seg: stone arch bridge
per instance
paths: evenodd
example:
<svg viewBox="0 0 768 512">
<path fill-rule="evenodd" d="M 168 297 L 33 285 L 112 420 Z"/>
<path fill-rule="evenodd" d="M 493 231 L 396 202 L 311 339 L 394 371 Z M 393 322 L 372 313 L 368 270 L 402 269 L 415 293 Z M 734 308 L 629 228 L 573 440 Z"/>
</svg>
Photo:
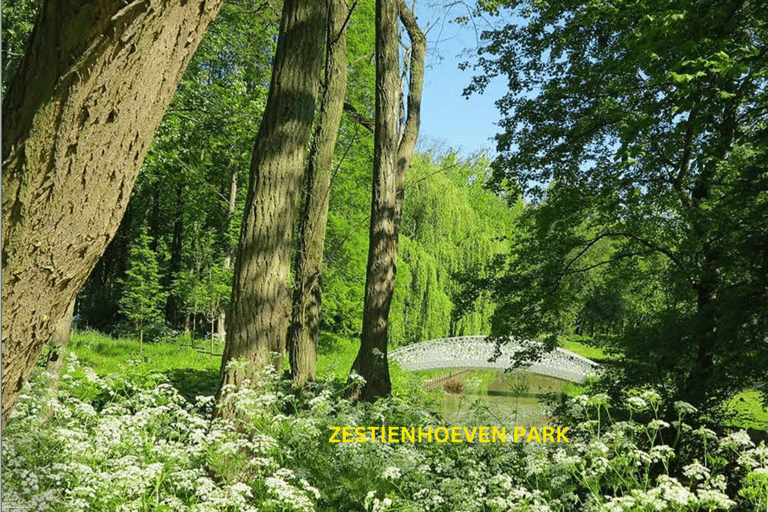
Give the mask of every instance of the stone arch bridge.
<svg viewBox="0 0 768 512">
<path fill-rule="evenodd" d="M 513 340 L 501 347 L 501 355 L 493 362 L 489 361 L 495 353 L 495 342 L 487 340 L 486 336 L 463 336 L 425 341 L 400 348 L 389 353 L 389 358 L 398 362 L 403 369 L 411 371 L 457 368 L 504 369 L 512 367 L 515 362 L 515 355 L 523 349 L 540 348 L 541 344 L 534 342 L 521 343 Z M 537 361 L 524 368 L 529 372 L 578 383 L 583 383 L 588 376 L 598 376 L 603 368 L 597 363 L 565 349 L 558 348 L 551 352 L 544 352 Z"/>
</svg>

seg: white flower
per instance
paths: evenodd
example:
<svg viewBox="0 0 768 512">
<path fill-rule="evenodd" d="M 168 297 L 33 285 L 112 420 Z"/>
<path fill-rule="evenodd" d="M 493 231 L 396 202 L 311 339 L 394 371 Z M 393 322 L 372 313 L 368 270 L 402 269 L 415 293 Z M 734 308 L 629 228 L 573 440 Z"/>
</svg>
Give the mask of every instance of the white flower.
<svg viewBox="0 0 768 512">
<path fill-rule="evenodd" d="M 697 409 L 692 405 L 686 402 L 682 401 L 675 401 L 674 406 L 679 415 L 693 414 L 697 412 Z"/>
<path fill-rule="evenodd" d="M 708 479 L 710 475 L 709 469 L 702 465 L 698 461 L 683 467 L 683 474 L 689 478 L 695 479 L 701 481 Z"/>
<path fill-rule="evenodd" d="M 717 434 L 713 431 L 709 429 L 702 426 L 696 431 L 701 434 L 704 439 L 708 439 L 715 440 L 718 438 Z"/>
<path fill-rule="evenodd" d="M 657 430 L 661 428 L 666 428 L 670 426 L 669 423 L 663 420 L 658 419 L 654 419 L 648 424 L 648 428 L 653 430 Z"/>
<path fill-rule="evenodd" d="M 649 455 L 651 460 L 656 461 L 664 461 L 674 456 L 674 450 L 670 447 L 666 445 L 658 445 L 651 448 Z"/>
<path fill-rule="evenodd" d="M 582 407 L 584 407 L 588 404 L 589 398 L 587 395 L 582 394 L 572 399 L 571 401 L 576 404 Z"/>
<path fill-rule="evenodd" d="M 402 475 L 401 470 L 399 467 L 392 466 L 388 466 L 383 473 L 383 477 L 387 480 L 396 480 L 400 479 L 401 475 Z"/>
<path fill-rule="evenodd" d="M 635 509 L 636 501 L 634 497 L 628 496 L 623 496 L 619 497 L 608 497 L 608 501 L 605 505 L 605 512 L 621 512 L 633 510 Z"/>
<path fill-rule="evenodd" d="M 606 471 L 609 466 L 609 460 L 603 457 L 598 457 L 594 459 L 593 458 L 591 470 L 598 474 L 602 474 Z"/>
<path fill-rule="evenodd" d="M 716 490 L 702 489 L 697 491 L 697 496 L 699 501 L 699 505 L 707 507 L 711 510 L 713 508 L 728 510 L 733 507 L 736 503 L 728 498 L 728 496 L 721 492 Z"/>
<path fill-rule="evenodd" d="M 649 403 L 653 404 L 657 404 L 661 402 L 661 397 L 656 391 L 648 390 L 641 393 L 641 398 Z"/>
<path fill-rule="evenodd" d="M 643 410 L 648 406 L 647 402 L 640 397 L 632 396 L 627 399 L 626 401 L 630 408 L 638 410 Z"/>
<path fill-rule="evenodd" d="M 695 501 L 694 495 L 680 484 L 675 478 L 668 477 L 667 475 L 661 475 L 658 479 L 661 495 L 667 502 L 671 502 L 680 505 L 686 505 Z"/>
<path fill-rule="evenodd" d="M 489 479 L 489 484 L 497 485 L 503 490 L 509 491 L 513 486 L 513 480 L 509 475 L 505 474 L 497 474 Z"/>
<path fill-rule="evenodd" d="M 754 445 L 751 440 L 751 439 L 745 430 L 739 430 L 741 431 L 734 432 L 730 434 L 725 438 L 720 441 L 720 449 L 726 449 L 730 448 L 738 451 L 745 447 L 753 447 Z"/>
<path fill-rule="evenodd" d="M 610 452 L 610 448 L 600 441 L 593 441 L 587 446 L 591 451 L 595 451 L 601 454 L 605 455 Z"/>
<path fill-rule="evenodd" d="M 349 379 L 349 380 L 352 385 L 359 386 L 364 386 L 365 384 L 365 378 L 358 374 L 353 370 L 350 374 Z"/>
</svg>

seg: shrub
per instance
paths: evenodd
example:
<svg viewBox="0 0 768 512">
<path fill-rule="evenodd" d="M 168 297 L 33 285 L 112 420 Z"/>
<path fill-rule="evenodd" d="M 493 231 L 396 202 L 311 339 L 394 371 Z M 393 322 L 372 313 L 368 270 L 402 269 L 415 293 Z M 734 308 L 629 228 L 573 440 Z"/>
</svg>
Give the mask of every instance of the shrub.
<svg viewBox="0 0 768 512">
<path fill-rule="evenodd" d="M 452 394 L 463 394 L 465 391 L 465 384 L 460 380 L 452 377 L 444 381 L 443 388 L 447 393 Z"/>
</svg>

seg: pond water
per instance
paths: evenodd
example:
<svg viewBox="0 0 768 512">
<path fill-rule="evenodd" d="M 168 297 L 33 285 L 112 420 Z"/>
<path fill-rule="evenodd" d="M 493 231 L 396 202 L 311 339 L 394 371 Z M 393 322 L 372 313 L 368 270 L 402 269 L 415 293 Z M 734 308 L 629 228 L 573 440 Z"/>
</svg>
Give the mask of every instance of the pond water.
<svg viewBox="0 0 768 512">
<path fill-rule="evenodd" d="M 547 395 L 561 396 L 568 382 L 562 380 L 530 373 L 463 369 L 455 369 L 440 376 L 448 379 L 435 383 L 437 402 L 437 411 L 451 424 L 463 426 L 479 425 L 502 426 L 508 427 L 521 426 L 526 428 L 546 426 L 552 423 L 546 403 Z M 443 386 L 449 380 L 461 381 L 465 390 L 460 394 L 451 394 L 444 391 Z"/>
</svg>

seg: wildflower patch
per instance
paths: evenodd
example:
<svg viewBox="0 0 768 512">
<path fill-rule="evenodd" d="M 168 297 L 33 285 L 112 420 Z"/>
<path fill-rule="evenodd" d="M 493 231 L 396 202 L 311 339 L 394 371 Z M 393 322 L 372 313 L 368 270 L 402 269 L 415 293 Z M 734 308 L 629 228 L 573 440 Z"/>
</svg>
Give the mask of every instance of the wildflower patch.
<svg viewBox="0 0 768 512">
<path fill-rule="evenodd" d="M 506 427 L 492 427 L 488 426 L 462 427 L 458 426 L 450 427 L 373 427 L 329 426 L 331 433 L 329 443 L 361 443 L 370 442 L 393 443 L 420 443 L 425 442 L 450 443 L 506 443 L 509 437 L 510 442 L 543 443 L 570 443 L 566 435 L 569 427 L 532 427 L 528 429 L 520 426 L 515 426 L 508 432 Z"/>
</svg>

